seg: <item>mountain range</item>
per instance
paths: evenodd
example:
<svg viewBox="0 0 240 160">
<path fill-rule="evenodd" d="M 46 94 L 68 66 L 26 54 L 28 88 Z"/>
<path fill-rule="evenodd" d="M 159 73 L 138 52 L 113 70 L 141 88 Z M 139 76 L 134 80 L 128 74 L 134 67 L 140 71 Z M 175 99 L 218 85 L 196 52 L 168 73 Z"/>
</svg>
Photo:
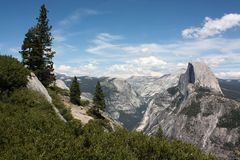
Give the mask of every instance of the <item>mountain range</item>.
<svg viewBox="0 0 240 160">
<path fill-rule="evenodd" d="M 140 77 L 134 76 L 126 79 L 105 77 L 100 78 L 83 76 L 78 78 L 80 82 L 82 94 L 92 99 L 95 84 L 100 81 L 105 95 L 106 107 L 106 111 L 116 120 L 123 124 L 122 125 L 130 130 L 134 130 L 141 131 L 148 135 L 156 135 L 160 127 L 166 136 L 183 140 L 187 142 L 191 143 L 208 152 L 214 153 L 218 158 L 234 158 L 234 151 L 240 147 L 240 91 L 240 80 L 231 80 L 217 79 L 206 64 L 198 62 L 191 62 L 186 69 L 182 69 L 174 73 L 165 75 L 161 77 Z M 57 79 L 62 80 L 69 88 L 71 81 L 71 77 L 61 74 L 57 74 Z"/>
</svg>

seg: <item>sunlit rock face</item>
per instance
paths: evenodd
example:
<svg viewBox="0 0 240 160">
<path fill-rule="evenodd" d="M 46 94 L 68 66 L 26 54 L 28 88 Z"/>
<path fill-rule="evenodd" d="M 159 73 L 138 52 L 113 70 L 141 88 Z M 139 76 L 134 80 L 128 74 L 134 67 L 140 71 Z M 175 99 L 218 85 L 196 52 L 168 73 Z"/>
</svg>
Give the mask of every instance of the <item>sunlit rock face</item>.
<svg viewBox="0 0 240 160">
<path fill-rule="evenodd" d="M 146 111 L 140 124 L 137 128 L 137 131 L 142 131 L 149 135 L 155 135 L 158 131 L 159 127 L 161 127 L 166 136 L 180 139 L 198 146 L 199 147 L 208 152 L 214 153 L 219 158 L 234 159 L 234 150 L 240 147 L 240 119 L 235 117 L 240 114 L 240 106 L 239 102 L 226 98 L 223 95 L 216 78 L 210 69 L 203 63 L 197 62 L 193 62 L 188 65 L 186 72 L 180 76 L 178 84 L 166 90 L 166 91 L 155 94 L 154 98 L 150 101 Z"/>
<path fill-rule="evenodd" d="M 101 86 L 102 86 L 105 97 L 106 107 L 106 111 L 115 119 L 119 121 L 126 127 L 132 130 L 135 126 L 137 121 L 138 121 L 142 118 L 142 114 L 141 110 L 144 104 L 141 98 L 135 91 L 131 86 L 125 79 L 115 78 L 105 78 L 101 79 Z"/>
<path fill-rule="evenodd" d="M 205 63 L 197 62 L 192 62 L 188 64 L 188 67 L 186 73 L 181 76 L 179 85 L 181 93 L 185 95 L 189 93 L 186 92 L 191 91 L 191 86 L 197 87 L 201 87 L 210 89 L 213 92 L 217 93 L 222 94 L 222 92 L 217 79 L 213 73 Z"/>
<path fill-rule="evenodd" d="M 47 90 L 43 85 L 38 79 L 34 73 L 30 73 L 32 74 L 28 77 L 27 89 L 28 88 L 35 91 L 39 92 L 40 94 L 44 96 L 49 103 L 52 103 L 52 99 L 49 95 Z"/>
<path fill-rule="evenodd" d="M 57 79 L 55 83 L 56 86 L 60 88 L 65 90 L 69 90 L 69 89 L 66 85 L 64 81 L 60 79 Z"/>
</svg>

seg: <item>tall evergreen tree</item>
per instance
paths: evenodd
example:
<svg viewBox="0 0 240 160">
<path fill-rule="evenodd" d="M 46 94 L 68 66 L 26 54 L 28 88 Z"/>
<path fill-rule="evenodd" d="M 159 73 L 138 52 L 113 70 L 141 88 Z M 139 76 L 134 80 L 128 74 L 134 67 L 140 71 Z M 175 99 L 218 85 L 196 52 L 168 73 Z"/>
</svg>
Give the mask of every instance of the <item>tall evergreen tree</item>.
<svg viewBox="0 0 240 160">
<path fill-rule="evenodd" d="M 99 80 L 96 85 L 94 96 L 93 101 L 94 105 L 96 108 L 97 109 L 104 110 L 106 105 L 105 106 L 104 94 L 101 87 Z"/>
<path fill-rule="evenodd" d="M 80 97 L 81 93 L 80 89 L 80 85 L 77 79 L 77 77 L 74 77 L 71 84 L 70 91 L 70 100 L 73 104 L 80 105 Z"/>
<path fill-rule="evenodd" d="M 46 86 L 47 86 L 55 80 L 52 58 L 53 58 L 55 53 L 52 49 L 51 47 L 53 38 L 50 31 L 51 31 L 52 26 L 49 26 L 47 16 L 47 12 L 48 12 L 45 6 L 46 5 L 42 5 L 40 10 L 40 14 L 38 18 L 37 19 L 37 25 L 29 29 L 25 36 L 22 47 L 22 51 L 20 51 L 21 54 L 23 59 L 22 61 L 25 66 L 34 72 L 41 82 Z"/>
</svg>

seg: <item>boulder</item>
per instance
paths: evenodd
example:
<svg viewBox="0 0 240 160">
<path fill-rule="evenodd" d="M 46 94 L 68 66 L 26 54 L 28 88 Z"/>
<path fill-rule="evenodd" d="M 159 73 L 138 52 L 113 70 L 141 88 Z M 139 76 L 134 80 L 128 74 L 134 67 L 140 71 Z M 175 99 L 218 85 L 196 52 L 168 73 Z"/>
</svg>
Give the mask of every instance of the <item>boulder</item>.
<svg viewBox="0 0 240 160">
<path fill-rule="evenodd" d="M 51 103 L 52 103 L 52 99 L 48 93 L 47 89 L 44 87 L 42 83 L 38 80 L 37 76 L 33 73 L 31 73 L 31 74 L 28 78 L 27 88 L 32 89 L 30 90 L 36 91 L 45 97 L 48 102 Z"/>
<path fill-rule="evenodd" d="M 64 81 L 60 79 L 57 79 L 55 83 L 55 85 L 59 88 L 66 90 L 70 90 L 69 89 L 66 85 Z"/>
</svg>

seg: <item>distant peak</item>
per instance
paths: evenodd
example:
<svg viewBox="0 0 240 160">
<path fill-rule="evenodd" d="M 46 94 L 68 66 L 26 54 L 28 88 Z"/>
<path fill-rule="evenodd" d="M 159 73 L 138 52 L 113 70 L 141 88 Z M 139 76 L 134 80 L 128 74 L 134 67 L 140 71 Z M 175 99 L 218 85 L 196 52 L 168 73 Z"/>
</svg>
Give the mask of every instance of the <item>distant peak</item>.
<svg viewBox="0 0 240 160">
<path fill-rule="evenodd" d="M 207 88 L 214 92 L 223 94 L 222 93 L 222 92 L 217 79 L 209 67 L 205 63 L 201 62 L 189 62 L 188 65 L 187 70 L 180 80 L 181 90 L 182 88 L 183 93 L 186 93 L 188 89 L 190 84 L 196 87 L 202 87 Z"/>
</svg>

